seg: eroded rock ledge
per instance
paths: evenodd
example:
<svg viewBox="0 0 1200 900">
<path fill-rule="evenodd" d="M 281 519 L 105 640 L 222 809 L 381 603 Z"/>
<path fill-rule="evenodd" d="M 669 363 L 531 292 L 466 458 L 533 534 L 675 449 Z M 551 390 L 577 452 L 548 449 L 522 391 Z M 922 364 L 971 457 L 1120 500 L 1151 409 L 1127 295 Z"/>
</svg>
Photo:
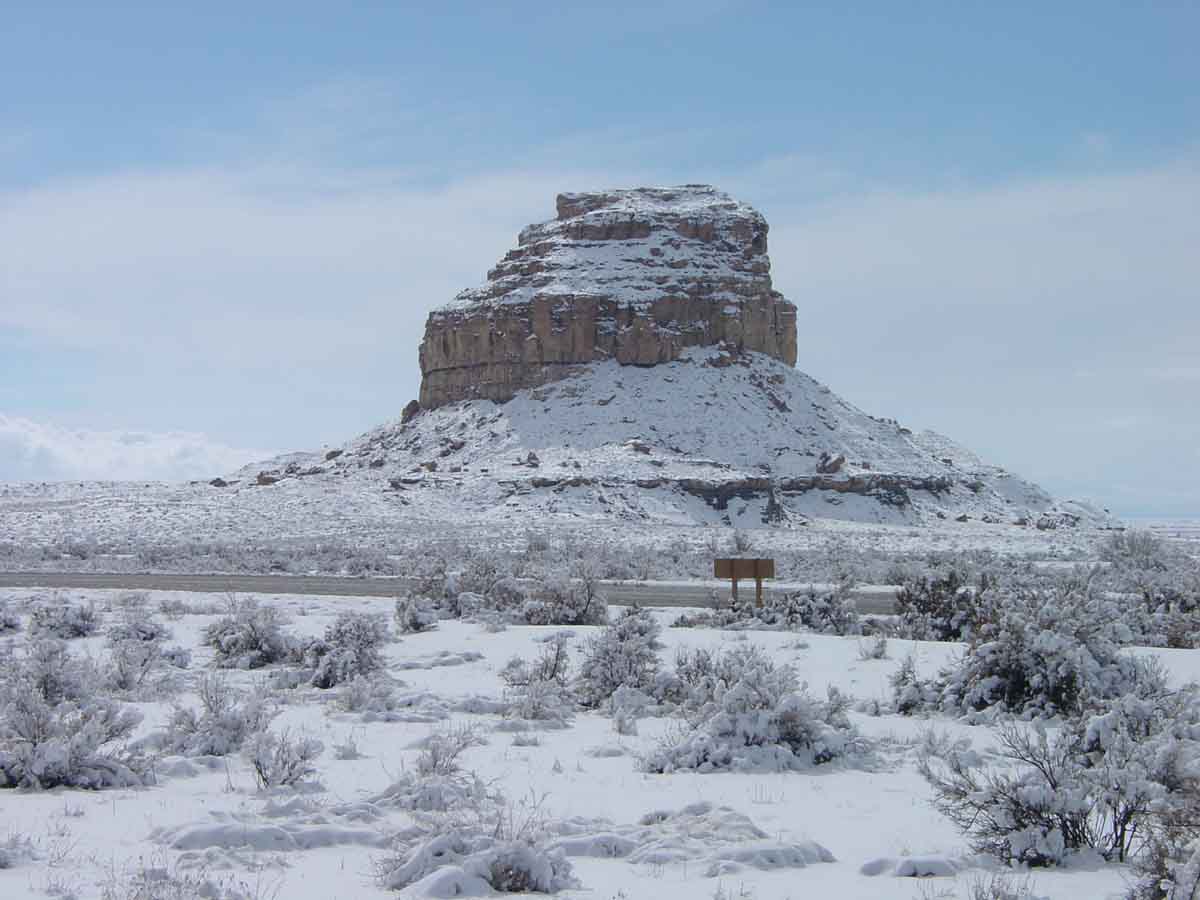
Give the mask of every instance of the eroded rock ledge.
<svg viewBox="0 0 1200 900">
<path fill-rule="evenodd" d="M 428 318 L 420 351 L 422 408 L 433 408 L 462 400 L 487 398 L 504 403 L 520 391 L 568 376 L 573 366 L 608 359 L 627 365 L 650 366 L 675 360 L 686 347 L 723 344 L 737 350 L 762 352 L 794 366 L 796 359 L 796 307 L 772 288 L 767 250 L 767 223 L 757 211 L 706 185 L 558 195 L 556 219 L 523 229 L 517 246 L 491 271 L 484 286 L 464 292 Z"/>
</svg>

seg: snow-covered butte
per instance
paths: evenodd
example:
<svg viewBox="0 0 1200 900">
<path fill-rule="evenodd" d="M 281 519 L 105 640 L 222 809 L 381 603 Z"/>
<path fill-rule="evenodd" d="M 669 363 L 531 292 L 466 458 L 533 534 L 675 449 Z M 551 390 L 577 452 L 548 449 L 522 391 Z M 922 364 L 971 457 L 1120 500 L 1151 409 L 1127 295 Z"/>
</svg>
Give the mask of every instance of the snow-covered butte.
<svg viewBox="0 0 1200 900">
<path fill-rule="evenodd" d="M 558 195 L 556 219 L 524 228 L 517 247 L 490 271 L 484 286 L 462 292 L 448 305 L 430 314 L 420 352 L 422 376 L 420 405 L 430 409 L 466 399 L 509 400 L 518 391 L 567 377 L 577 365 L 612 359 L 623 365 L 647 366 L 673 361 L 688 347 L 724 344 L 739 350 L 762 352 L 792 365 L 796 362 L 796 307 L 772 288 L 765 219 L 754 209 L 707 185 Z"/>
<path fill-rule="evenodd" d="M 812 523 L 944 527 L 956 541 L 974 534 L 989 547 L 1078 524 L 1082 531 L 1112 522 L 1105 512 L 1084 504 L 1057 501 L 1038 486 L 983 460 L 946 437 L 867 414 L 796 368 L 796 308 L 771 287 L 765 221 L 755 210 L 708 186 L 558 195 L 558 218 L 523 230 L 519 247 L 489 274 L 488 283 L 432 313 L 420 352 L 423 390 L 399 418 L 341 445 L 313 453 L 293 453 L 187 486 L 43 485 L 0 487 L 0 522 L 13 534 L 44 541 L 161 539 L 175 541 L 353 537 L 357 540 L 416 538 L 472 527 L 505 535 L 515 528 L 616 533 L 633 544 L 699 526 L 772 527 L 778 536 Z"/>
<path fill-rule="evenodd" d="M 909 525 L 958 520 L 1048 528 L 1101 522 L 1104 514 L 1079 504 L 1060 504 L 1039 487 L 977 458 L 942 435 L 913 432 L 893 420 L 867 415 L 810 377 L 767 355 L 713 347 L 684 349 L 676 360 L 651 367 L 624 366 L 613 360 L 576 367 L 567 378 L 517 392 L 510 401 L 474 400 L 447 405 L 384 425 L 323 456 L 288 457 L 267 470 L 245 469 L 229 487 L 235 492 L 277 489 L 290 480 L 350 485 L 393 497 L 418 515 L 437 519 L 437 508 L 450 517 L 497 523 L 504 521 L 620 522 L 683 526 L 709 524 L 791 527 L 819 518 Z"/>
</svg>

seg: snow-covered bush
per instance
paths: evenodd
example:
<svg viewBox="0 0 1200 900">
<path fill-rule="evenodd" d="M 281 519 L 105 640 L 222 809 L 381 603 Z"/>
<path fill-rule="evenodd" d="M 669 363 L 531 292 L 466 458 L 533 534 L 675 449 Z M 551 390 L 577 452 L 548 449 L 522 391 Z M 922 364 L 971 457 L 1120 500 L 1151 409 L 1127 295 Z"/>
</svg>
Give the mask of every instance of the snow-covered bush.
<svg viewBox="0 0 1200 900">
<path fill-rule="evenodd" d="M 1128 624 L 1134 631 L 1133 642 L 1145 646 L 1162 646 L 1181 649 L 1195 649 L 1200 646 L 1200 566 L 1196 566 L 1192 571 L 1175 578 L 1157 575 L 1138 584 L 1138 601 L 1132 604 L 1127 617 Z"/>
<path fill-rule="evenodd" d="M 788 594 L 767 594 L 762 606 L 758 606 L 753 597 L 742 596 L 736 601 L 719 601 L 714 597 L 715 609 L 682 614 L 672 623 L 673 627 L 696 627 L 730 629 L 810 631 L 823 634 L 854 635 L 863 633 L 863 625 L 852 597 L 853 581 L 841 580 L 830 589 L 819 590 L 815 587 Z"/>
<path fill-rule="evenodd" d="M 439 618 L 437 608 L 428 598 L 410 596 L 398 598 L 395 604 L 394 615 L 397 631 L 402 634 L 418 633 L 435 628 Z"/>
<path fill-rule="evenodd" d="M 450 776 L 461 772 L 460 757 L 467 749 L 485 744 L 482 737 L 476 729 L 470 726 L 459 726 L 433 732 L 425 741 L 416 761 L 416 772 L 422 776 Z"/>
<path fill-rule="evenodd" d="M 11 655 L 3 666 L 6 683 L 15 691 L 19 685 L 33 692 L 52 707 L 67 701 L 85 703 L 94 696 L 99 679 L 91 662 L 73 655 L 65 641 L 51 638 L 44 638 L 29 642 L 22 655 Z"/>
<path fill-rule="evenodd" d="M 190 756 L 225 756 L 238 750 L 252 737 L 263 732 L 277 712 L 269 697 L 260 691 L 247 694 L 237 691 L 221 674 L 205 673 L 198 686 L 199 709 L 175 706 L 162 739 L 163 746 L 172 752 Z"/>
<path fill-rule="evenodd" d="M 983 606 L 989 583 L 987 576 L 982 576 L 978 587 L 972 589 L 963 574 L 952 568 L 943 575 L 925 575 L 905 579 L 897 593 L 894 609 L 898 617 L 897 635 L 905 639 L 953 642 L 969 639 L 978 628 L 982 617 L 987 616 Z"/>
<path fill-rule="evenodd" d="M 1136 862 L 1134 868 L 1140 877 L 1126 895 L 1126 900 L 1200 900 L 1200 839 L 1194 825 L 1189 829 L 1190 839 L 1180 844 L 1156 842 L 1144 857 Z"/>
<path fill-rule="evenodd" d="M 992 872 L 985 874 L 979 873 L 969 879 L 967 887 L 967 900 L 1050 900 L 1048 898 L 1035 894 L 1030 877 L 1014 875 L 1002 872 Z"/>
<path fill-rule="evenodd" d="M 939 687 L 931 681 L 921 679 L 917 673 L 915 656 L 910 653 L 903 660 L 897 670 L 890 675 L 889 681 L 893 697 L 893 706 L 896 712 L 903 715 L 909 715 L 934 705 L 939 697 Z"/>
<path fill-rule="evenodd" d="M 121 614 L 118 620 L 110 625 L 106 631 L 106 638 L 113 644 L 128 641 L 157 642 L 171 638 L 171 632 L 161 623 L 146 615 L 144 609 L 126 609 Z"/>
<path fill-rule="evenodd" d="M 38 636 L 62 639 L 66 640 L 91 636 L 99 629 L 100 620 L 94 602 L 74 603 L 55 599 L 35 603 L 30 610 L 30 633 Z"/>
<path fill-rule="evenodd" d="M 1101 548 L 1101 554 L 1111 565 L 1101 576 L 1109 591 L 1131 599 L 1125 603 L 1124 616 L 1133 632 L 1133 641 L 1142 645 L 1194 648 L 1200 644 L 1200 565 L 1182 549 L 1175 548 L 1148 532 L 1128 531 L 1113 534 Z"/>
<path fill-rule="evenodd" d="M 32 840 L 27 836 L 13 832 L 0 841 L 0 870 L 10 869 L 28 861 L 36 859 L 39 855 L 37 848 Z"/>
<path fill-rule="evenodd" d="M 505 693 L 506 715 L 519 719 L 562 724 L 569 720 L 573 712 L 574 700 L 570 690 L 569 663 L 567 648 L 569 637 L 568 633 L 557 633 L 544 643 L 537 658 L 531 662 L 515 655 L 499 673 L 506 687 Z"/>
<path fill-rule="evenodd" d="M 391 680 L 380 677 L 359 677 L 353 678 L 341 685 L 337 697 L 337 705 L 346 712 L 384 711 L 390 709 L 395 691 L 395 685 Z"/>
<path fill-rule="evenodd" d="M 323 638 L 312 641 L 304 648 L 302 656 L 306 665 L 315 669 L 311 682 L 314 687 L 328 689 L 357 677 L 366 677 L 382 669 L 384 665 L 382 647 L 391 638 L 386 624 L 380 615 L 355 612 L 343 612 L 327 628 Z"/>
<path fill-rule="evenodd" d="M 456 897 L 489 895 L 493 893 L 552 893 L 580 886 L 564 851 L 547 846 L 551 831 L 541 807 L 541 799 L 533 796 L 519 804 L 506 801 L 501 795 L 489 792 L 478 781 L 461 802 L 429 812 L 414 811 L 418 825 L 396 835 L 394 853 L 376 863 L 380 885 L 391 890 L 407 890 L 414 896 Z"/>
<path fill-rule="evenodd" d="M 178 645 L 171 647 L 161 649 L 161 657 L 166 664 L 177 669 L 186 669 L 190 667 L 192 658 L 192 653 L 190 649 Z"/>
<path fill-rule="evenodd" d="M 553 577 L 542 584 L 522 603 L 521 616 L 525 623 L 532 625 L 556 625 L 573 626 L 606 624 L 608 620 L 608 604 L 599 589 L 599 579 L 591 567 L 581 564 L 573 568 L 574 577 Z"/>
<path fill-rule="evenodd" d="M 6 635 L 18 632 L 21 628 L 21 618 L 19 612 L 11 602 L 0 601 L 0 635 Z"/>
<path fill-rule="evenodd" d="M 865 643 L 859 642 L 859 657 L 861 661 L 884 660 L 889 658 L 889 644 L 887 636 L 883 634 L 879 634 Z"/>
<path fill-rule="evenodd" d="M 287 658 L 294 646 L 294 640 L 283 632 L 284 618 L 274 606 L 263 606 L 253 599 L 239 600 L 231 598 L 228 614 L 205 628 L 203 642 L 215 650 L 215 665 L 225 668 L 254 669 L 281 662 Z"/>
<path fill-rule="evenodd" d="M 818 590 L 814 587 L 778 598 L 770 596 L 757 616 L 768 624 L 779 624 L 790 630 L 803 630 L 832 635 L 853 635 L 861 633 L 861 626 L 856 606 L 852 597 L 853 582 L 843 581 L 830 590 Z"/>
<path fill-rule="evenodd" d="M 740 681 L 749 669 L 759 668 L 772 671 L 776 668 L 773 662 L 758 646 L 746 644 L 730 649 L 716 652 L 703 648 L 680 647 L 676 653 L 673 672 L 659 677 L 655 687 L 655 694 L 661 700 L 681 709 L 690 714 L 702 709 Z"/>
<path fill-rule="evenodd" d="M 309 737 L 293 738 L 286 729 L 277 734 L 269 731 L 253 735 L 247 746 L 246 755 L 254 772 L 257 784 L 261 790 L 279 787 L 291 787 L 307 779 L 316 772 L 313 762 L 324 749 L 320 741 Z"/>
<path fill-rule="evenodd" d="M 142 758 L 125 747 L 142 716 L 110 699 L 95 696 L 95 679 L 87 668 L 69 654 L 63 641 L 46 639 L 34 643 L 23 658 L 8 658 L 4 666 L 6 676 L 0 686 L 0 787 L 46 788 L 64 786 L 91 789 L 130 786 L 143 783 Z"/>
<path fill-rule="evenodd" d="M 936 805 L 966 834 L 975 850 L 1008 862 L 1032 865 L 1054 865 L 1087 848 L 1109 859 L 1126 861 L 1148 850 L 1152 841 L 1179 819 L 1194 821 L 1200 778 L 1193 765 L 1200 751 L 1200 702 L 1193 688 L 1181 692 L 1121 697 L 1104 712 L 1067 721 L 1059 732 L 1051 736 L 1039 721 L 1030 726 L 1010 721 L 998 727 L 999 754 L 1009 765 L 1001 769 L 980 769 L 977 756 L 954 750 L 937 759 L 929 754 L 922 755 L 919 768 L 934 789 Z"/>
<path fill-rule="evenodd" d="M 155 642 L 148 642 L 134 639 L 110 643 L 108 664 L 104 671 L 105 682 L 112 690 L 128 694 L 140 692 L 152 685 L 154 675 L 162 671 L 165 663 L 160 645 Z M 156 686 L 161 688 L 167 686 L 159 680 Z"/>
<path fill-rule="evenodd" d="M 972 635 L 961 661 L 940 673 L 941 707 L 950 712 L 978 711 L 994 707 L 1024 715 L 1051 715 L 1069 714 L 1135 690 L 1146 673 L 1134 658 L 1120 652 L 1120 646 L 1129 639 L 1129 630 L 1121 621 L 1120 610 L 1087 580 L 1062 581 L 1049 588 L 1027 589 L 993 597 L 991 613 Z"/>
<path fill-rule="evenodd" d="M 396 856 L 380 864 L 379 880 L 382 886 L 393 891 L 409 888 L 414 896 L 480 896 L 494 893 L 552 893 L 579 886 L 570 862 L 561 850 L 549 850 L 542 844 L 525 841 L 501 841 L 482 831 L 460 829 L 423 839 L 408 846 L 399 847 Z"/>
<path fill-rule="evenodd" d="M 576 683 L 577 696 L 581 705 L 594 708 L 603 705 L 619 687 L 626 686 L 647 690 L 652 689 L 658 670 L 661 626 L 649 611 L 634 607 L 625 610 L 616 620 L 586 641 Z"/>
<path fill-rule="evenodd" d="M 475 594 L 490 600 L 510 577 L 510 573 L 499 556 L 491 553 L 474 553 L 467 558 L 460 572 L 453 576 L 447 578 L 446 593 L 450 596 L 466 593 Z"/>
<path fill-rule="evenodd" d="M 712 698 L 689 717 L 689 729 L 670 737 L 641 762 L 646 771 L 661 773 L 683 770 L 712 771 L 735 769 L 752 771 L 803 768 L 832 761 L 861 746 L 846 717 L 846 698 L 832 690 L 827 701 L 813 699 L 790 666 L 775 666 L 764 653 L 736 651 L 722 659 L 728 669 L 739 670 L 737 680 L 727 684 L 728 675 L 701 680 L 699 690 L 712 689 Z"/>
<path fill-rule="evenodd" d="M 1099 554 L 1102 559 L 1121 569 L 1146 571 L 1165 570 L 1169 564 L 1169 554 L 1163 541 L 1149 531 L 1131 529 L 1114 532 L 1100 545 Z"/>
</svg>

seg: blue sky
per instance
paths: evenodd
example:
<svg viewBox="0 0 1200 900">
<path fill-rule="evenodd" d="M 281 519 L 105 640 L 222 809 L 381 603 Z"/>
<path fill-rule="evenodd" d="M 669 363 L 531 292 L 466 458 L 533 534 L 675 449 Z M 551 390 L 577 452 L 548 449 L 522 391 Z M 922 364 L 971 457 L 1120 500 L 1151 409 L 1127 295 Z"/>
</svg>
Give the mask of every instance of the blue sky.
<svg viewBox="0 0 1200 900">
<path fill-rule="evenodd" d="M 5 4 L 0 43 L 0 275 L 0 477 L 188 476 L 246 454 L 335 443 L 394 415 L 417 390 L 416 346 L 426 311 L 480 280 L 525 223 L 551 216 L 556 190 L 710 180 L 759 207 L 771 223 L 775 281 L 801 308 L 800 367 L 869 411 L 943 432 L 1062 493 L 1090 495 L 1125 513 L 1200 514 L 1200 296 L 1200 88 L 1197 4 L 892 4 L 812 7 L 697 2 L 536 8 L 442 4 L 204 4 Z M 117 448 L 132 434 L 147 451 L 119 466 Z"/>
</svg>

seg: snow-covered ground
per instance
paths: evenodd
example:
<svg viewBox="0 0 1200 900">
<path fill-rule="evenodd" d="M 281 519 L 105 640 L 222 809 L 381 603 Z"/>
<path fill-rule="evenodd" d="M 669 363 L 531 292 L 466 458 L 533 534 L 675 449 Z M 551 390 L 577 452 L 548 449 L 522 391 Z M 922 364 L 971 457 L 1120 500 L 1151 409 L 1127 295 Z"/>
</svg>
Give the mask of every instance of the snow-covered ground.
<svg viewBox="0 0 1200 900">
<path fill-rule="evenodd" d="M 0 897 L 11 900 L 51 896 L 89 898 L 175 897 L 165 891 L 136 894 L 131 886 L 144 877 L 242 886 L 244 897 L 316 900 L 397 896 L 379 886 L 373 874 L 395 837 L 415 821 L 385 791 L 413 769 L 422 742 L 432 734 L 473 724 L 485 741 L 464 753 L 461 764 L 510 800 L 516 818 L 533 814 L 558 829 L 580 887 L 562 891 L 561 897 L 624 900 L 724 897 L 791 900 L 802 897 L 875 898 L 967 898 L 972 879 L 987 874 L 986 864 L 972 860 L 962 837 L 930 804 L 930 790 L 914 768 L 916 746 L 930 727 L 969 739 L 983 753 L 993 743 L 992 731 L 947 720 L 849 714 L 854 726 L 875 745 L 870 765 L 828 765 L 802 772 L 647 774 L 636 764 L 678 722 L 668 718 L 642 718 L 636 735 L 618 734 L 609 715 L 580 712 L 567 727 L 513 733 L 494 710 L 504 688 L 498 674 L 512 655 L 532 658 L 554 628 L 512 627 L 499 631 L 463 621 L 444 621 L 434 630 L 388 642 L 384 659 L 402 700 L 385 722 L 339 708 L 336 690 L 281 689 L 274 696 L 282 709 L 270 728 L 321 740 L 314 787 L 261 791 L 244 756 L 160 759 L 152 786 L 99 791 L 0 791 L 0 845 L 19 848 L 0 875 Z M 861 639 L 789 633 L 664 628 L 661 658 L 668 665 L 680 647 L 758 646 L 778 662 L 791 664 L 818 695 L 830 684 L 860 700 L 887 700 L 889 676 L 911 650 L 923 672 L 932 673 L 959 651 L 957 645 L 891 641 L 887 659 L 861 659 Z M 194 651 L 179 695 L 133 705 L 145 715 L 138 736 L 162 727 L 174 703 L 194 707 L 196 687 L 213 660 L 200 635 L 226 604 L 220 595 L 149 595 L 145 610 L 172 630 L 170 641 Z M 1119 898 L 1131 876 L 1116 864 L 1037 872 L 1032 876 L 1035 895 L 1063 900 Z M 286 613 L 293 633 L 317 637 L 341 610 L 391 611 L 377 599 L 282 596 L 261 599 Z M 1153 649 L 1177 684 L 1200 677 L 1200 653 Z M 108 624 L 119 619 L 120 594 L 91 593 Z M 228 671 L 231 682 L 248 690 L 270 678 L 266 671 Z M 71 640 L 73 653 L 104 657 L 103 637 Z M 945 868 L 957 874 L 926 880 L 900 876 L 908 868 Z M 573 663 L 592 628 L 573 628 L 568 647 Z M 23 609 L 30 592 L 6 592 L 0 598 Z M 656 613 L 667 626 L 679 611 Z M 24 647 L 28 628 L 9 640 Z"/>
</svg>

